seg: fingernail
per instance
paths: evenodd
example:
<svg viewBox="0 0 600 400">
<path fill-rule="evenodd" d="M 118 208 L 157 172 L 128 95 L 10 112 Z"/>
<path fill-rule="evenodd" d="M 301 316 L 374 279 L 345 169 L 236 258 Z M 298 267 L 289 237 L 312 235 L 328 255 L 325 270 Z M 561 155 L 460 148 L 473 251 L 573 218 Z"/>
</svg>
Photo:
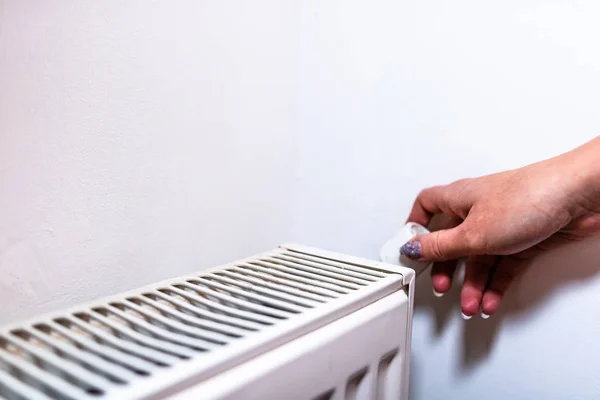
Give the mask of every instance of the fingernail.
<svg viewBox="0 0 600 400">
<path fill-rule="evenodd" d="M 421 245 L 419 241 L 413 241 L 405 243 L 401 248 L 400 251 L 401 255 L 404 255 L 411 259 L 420 259 L 421 257 Z"/>
<path fill-rule="evenodd" d="M 431 289 L 433 290 L 433 293 L 435 297 L 439 297 L 438 298 L 443 296 L 445 294 L 437 291 L 436 290 L 435 288 Z"/>
<path fill-rule="evenodd" d="M 472 316 L 467 316 L 469 315 L 463 314 L 465 313 L 461 311 L 461 315 L 464 320 L 468 320 L 472 318 Z"/>
<path fill-rule="evenodd" d="M 483 319 L 487 319 L 491 316 L 483 312 L 481 312 L 481 316 Z"/>
</svg>

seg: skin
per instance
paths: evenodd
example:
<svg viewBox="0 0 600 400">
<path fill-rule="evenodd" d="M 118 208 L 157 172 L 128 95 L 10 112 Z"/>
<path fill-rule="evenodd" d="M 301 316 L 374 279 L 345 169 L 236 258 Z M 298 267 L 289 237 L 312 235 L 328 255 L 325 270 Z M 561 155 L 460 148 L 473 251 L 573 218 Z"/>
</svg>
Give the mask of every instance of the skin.
<svg viewBox="0 0 600 400">
<path fill-rule="evenodd" d="M 461 295 L 461 308 L 464 315 L 471 316 L 481 312 L 484 317 L 496 312 L 505 293 L 518 273 L 533 259 L 543 252 L 571 242 L 585 239 L 600 232 L 600 136 L 582 146 L 553 158 L 517 169 L 471 179 L 465 179 L 446 185 L 427 188 L 418 195 L 407 221 L 427 226 L 435 214 L 446 214 L 452 222 L 444 229 L 412 239 L 420 244 L 420 259 L 435 262 L 431 272 L 434 289 L 441 294 L 450 289 L 458 258 L 466 257 L 466 270 Z"/>
</svg>

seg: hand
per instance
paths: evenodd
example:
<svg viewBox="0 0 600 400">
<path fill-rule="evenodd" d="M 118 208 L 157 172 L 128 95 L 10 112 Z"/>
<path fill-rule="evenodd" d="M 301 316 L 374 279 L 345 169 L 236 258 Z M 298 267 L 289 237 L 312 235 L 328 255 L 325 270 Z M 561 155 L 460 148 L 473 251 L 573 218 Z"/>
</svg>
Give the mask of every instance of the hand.
<svg viewBox="0 0 600 400">
<path fill-rule="evenodd" d="M 434 290 L 440 296 L 450 289 L 458 258 L 467 257 L 465 276 L 461 294 L 462 315 L 467 319 L 480 311 L 484 319 L 497 311 L 501 300 L 516 275 L 525 264 L 542 252 L 575 240 L 580 240 L 600 231 L 600 136 L 583 146 L 557 157 L 518 169 L 472 179 L 465 179 L 446 185 L 425 189 L 417 197 L 408 220 L 427 227 L 435 214 L 443 213 L 450 217 L 451 222 L 445 229 L 415 238 L 402 247 L 401 253 L 410 258 L 436 262 L 431 271 Z"/>
</svg>

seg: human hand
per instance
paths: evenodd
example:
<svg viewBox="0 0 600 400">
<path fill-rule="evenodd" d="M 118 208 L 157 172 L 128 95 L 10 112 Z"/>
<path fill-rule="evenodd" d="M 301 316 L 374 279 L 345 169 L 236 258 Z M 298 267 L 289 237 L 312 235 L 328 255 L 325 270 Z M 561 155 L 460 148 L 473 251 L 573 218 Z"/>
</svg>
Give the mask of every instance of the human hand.
<svg viewBox="0 0 600 400">
<path fill-rule="evenodd" d="M 438 297 L 450 289 L 458 258 L 467 257 L 465 275 L 461 295 L 462 314 L 467 320 L 480 311 L 484 319 L 497 311 L 501 300 L 518 272 L 523 269 L 524 265 L 542 252 L 570 242 L 583 239 L 600 231 L 600 136 L 583 146 L 557 157 L 518 169 L 472 179 L 465 179 L 446 185 L 425 189 L 418 195 L 407 221 L 427 226 L 435 214 L 445 214 L 452 220 L 445 229 L 414 238 L 402 247 L 401 253 L 409 258 L 435 262 L 431 272 L 434 292 Z"/>
</svg>

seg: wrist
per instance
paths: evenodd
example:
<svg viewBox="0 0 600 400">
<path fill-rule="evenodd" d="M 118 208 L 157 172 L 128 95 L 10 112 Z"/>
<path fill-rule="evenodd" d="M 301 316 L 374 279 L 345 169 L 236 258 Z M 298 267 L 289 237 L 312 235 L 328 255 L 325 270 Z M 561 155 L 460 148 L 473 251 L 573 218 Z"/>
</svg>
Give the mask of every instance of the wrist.
<svg viewBox="0 0 600 400">
<path fill-rule="evenodd" d="M 596 213 L 600 211 L 600 135 L 596 138 L 573 150 L 560 156 L 563 170 L 558 172 L 564 174 L 564 179 L 568 181 L 567 185 L 569 197 L 575 214 L 586 214 L 592 212 Z"/>
</svg>

